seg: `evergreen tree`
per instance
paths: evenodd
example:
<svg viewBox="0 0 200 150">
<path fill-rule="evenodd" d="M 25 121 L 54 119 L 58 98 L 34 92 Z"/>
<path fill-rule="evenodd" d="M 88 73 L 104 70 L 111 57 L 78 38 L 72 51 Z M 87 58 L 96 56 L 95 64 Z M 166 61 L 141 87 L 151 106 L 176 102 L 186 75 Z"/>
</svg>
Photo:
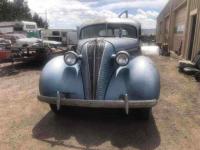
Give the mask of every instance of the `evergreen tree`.
<svg viewBox="0 0 200 150">
<path fill-rule="evenodd" d="M 41 18 L 37 13 L 34 13 L 32 20 L 37 23 L 37 24 L 39 28 L 48 28 L 48 23 Z"/>
<path fill-rule="evenodd" d="M 0 0 L 0 21 L 19 21 L 23 20 L 28 21 L 34 21 L 39 25 L 37 26 L 41 28 L 45 27 L 48 27 L 48 23 L 42 19 L 39 15 L 35 13 L 33 16 L 31 15 L 30 10 L 27 4 L 24 0 L 14 0 L 13 2 L 6 0 Z"/>
</svg>

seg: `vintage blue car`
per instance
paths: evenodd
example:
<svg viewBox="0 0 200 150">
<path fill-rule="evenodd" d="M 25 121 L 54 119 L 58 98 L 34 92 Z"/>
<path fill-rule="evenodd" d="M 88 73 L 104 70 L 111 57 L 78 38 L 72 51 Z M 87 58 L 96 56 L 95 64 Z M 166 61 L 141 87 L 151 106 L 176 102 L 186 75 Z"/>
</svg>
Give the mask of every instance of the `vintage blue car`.
<svg viewBox="0 0 200 150">
<path fill-rule="evenodd" d="M 126 114 L 128 114 L 129 110 L 136 109 L 141 117 L 145 119 L 148 119 L 152 107 L 156 105 L 158 101 L 160 93 L 160 76 L 153 62 L 148 58 L 141 55 L 140 44 L 141 26 L 138 22 L 125 18 L 118 18 L 116 19 L 108 19 L 97 21 L 84 25 L 79 28 L 79 41 L 76 50 L 67 52 L 64 56 L 58 56 L 49 61 L 45 66 L 40 77 L 39 88 L 40 94 L 38 97 L 39 100 L 50 104 L 50 108 L 56 113 L 59 113 L 63 106 L 83 107 L 94 108 L 105 108 L 116 109 L 121 108 L 125 109 Z"/>
</svg>

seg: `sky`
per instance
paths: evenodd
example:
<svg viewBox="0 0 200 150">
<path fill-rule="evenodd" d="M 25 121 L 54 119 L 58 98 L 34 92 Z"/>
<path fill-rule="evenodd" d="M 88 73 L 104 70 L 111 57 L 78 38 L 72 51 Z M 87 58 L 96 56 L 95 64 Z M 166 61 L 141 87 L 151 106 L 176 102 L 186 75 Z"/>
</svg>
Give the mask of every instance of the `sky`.
<svg viewBox="0 0 200 150">
<path fill-rule="evenodd" d="M 129 14 L 129 18 L 135 19 L 141 23 L 143 29 L 152 29 L 156 27 L 156 19 L 160 12 L 169 0 L 27 0 L 27 1 L 32 13 L 37 12 L 41 17 L 46 18 L 45 12 L 47 12 L 47 19 L 49 24 L 49 28 L 56 29 L 76 29 L 76 27 L 85 22 L 96 19 L 117 17 L 123 10 L 128 10 Z"/>
</svg>

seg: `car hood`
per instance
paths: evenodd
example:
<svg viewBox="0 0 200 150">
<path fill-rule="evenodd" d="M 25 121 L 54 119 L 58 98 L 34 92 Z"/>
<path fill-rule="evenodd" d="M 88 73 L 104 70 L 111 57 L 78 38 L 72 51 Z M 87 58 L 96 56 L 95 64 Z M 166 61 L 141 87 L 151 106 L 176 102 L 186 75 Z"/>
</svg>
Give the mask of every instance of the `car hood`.
<svg viewBox="0 0 200 150">
<path fill-rule="evenodd" d="M 85 91 L 85 95 L 86 99 L 104 99 L 105 97 L 106 90 L 109 84 L 111 78 L 118 67 L 112 58 L 113 54 L 115 54 L 119 51 L 124 50 L 128 52 L 132 56 L 138 53 L 139 49 L 139 42 L 137 39 L 129 38 L 89 38 L 91 39 L 80 40 L 78 46 L 77 53 L 82 55 L 81 64 L 81 69 L 84 87 Z"/>
</svg>

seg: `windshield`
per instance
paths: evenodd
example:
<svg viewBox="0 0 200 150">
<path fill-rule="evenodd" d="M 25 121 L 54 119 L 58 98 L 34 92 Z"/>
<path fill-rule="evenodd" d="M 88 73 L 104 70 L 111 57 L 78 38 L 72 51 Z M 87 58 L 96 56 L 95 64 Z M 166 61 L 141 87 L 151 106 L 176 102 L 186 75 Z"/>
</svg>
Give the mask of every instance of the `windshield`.
<svg viewBox="0 0 200 150">
<path fill-rule="evenodd" d="M 137 31 L 136 27 L 130 25 L 114 24 L 96 24 L 98 25 L 94 25 L 88 26 L 82 29 L 81 32 L 80 38 L 83 39 L 89 38 L 104 37 L 124 37 L 137 38 Z"/>
</svg>

